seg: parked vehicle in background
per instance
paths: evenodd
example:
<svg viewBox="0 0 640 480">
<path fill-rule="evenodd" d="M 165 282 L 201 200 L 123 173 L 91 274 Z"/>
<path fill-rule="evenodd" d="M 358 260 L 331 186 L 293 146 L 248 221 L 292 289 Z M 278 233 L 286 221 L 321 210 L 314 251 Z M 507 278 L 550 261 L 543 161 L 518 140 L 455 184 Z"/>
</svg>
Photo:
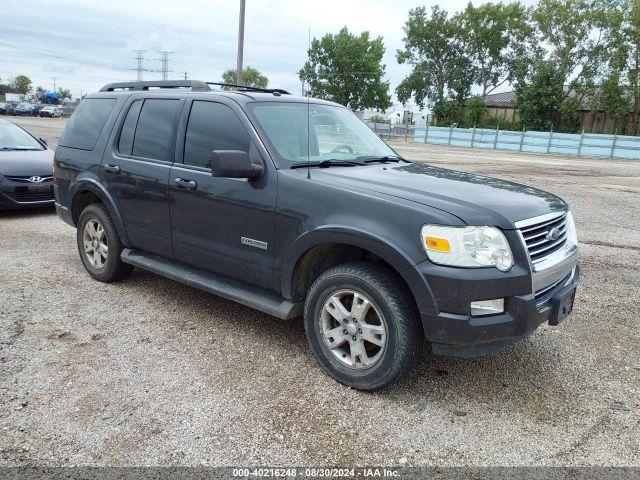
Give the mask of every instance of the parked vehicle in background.
<svg viewBox="0 0 640 480">
<path fill-rule="evenodd" d="M 45 141 L 34 137 L 22 128 L 6 120 L 0 119 L 0 210 L 52 206 L 54 205 L 53 179 L 53 151 L 48 149 Z"/>
<path fill-rule="evenodd" d="M 10 115 L 14 112 L 14 107 L 12 103 L 8 102 L 1 102 L 0 105 L 0 114 L 6 115 Z"/>
<path fill-rule="evenodd" d="M 42 108 L 39 113 L 40 117 L 47 117 L 54 118 L 54 117 L 58 118 L 62 116 L 62 112 L 60 108 L 57 106 L 53 105 L 49 105 Z"/>
<path fill-rule="evenodd" d="M 26 102 L 22 102 L 16 106 L 13 111 L 13 115 L 16 116 L 33 116 L 35 108 L 34 104 L 31 104 Z"/>
<path fill-rule="evenodd" d="M 291 96 L 286 91 L 250 88 L 216 91 L 199 81 L 113 83 L 84 99 L 65 127 L 54 158 L 56 208 L 61 219 L 77 228 L 77 248 L 86 271 L 96 280 L 108 282 L 123 278 L 136 266 L 238 302 L 285 320 L 303 315 L 308 344 L 325 372 L 346 385 L 366 390 L 384 387 L 408 372 L 418 360 L 426 337 L 436 355 L 475 356 L 495 352 L 531 334 L 543 323 L 558 325 L 572 310 L 579 274 L 576 229 L 567 203 L 552 194 L 513 182 L 406 161 L 346 108 L 327 101 Z"/>
<path fill-rule="evenodd" d="M 47 105 L 41 104 L 33 104 L 33 107 L 32 116 L 39 116 L 40 111 Z"/>
</svg>

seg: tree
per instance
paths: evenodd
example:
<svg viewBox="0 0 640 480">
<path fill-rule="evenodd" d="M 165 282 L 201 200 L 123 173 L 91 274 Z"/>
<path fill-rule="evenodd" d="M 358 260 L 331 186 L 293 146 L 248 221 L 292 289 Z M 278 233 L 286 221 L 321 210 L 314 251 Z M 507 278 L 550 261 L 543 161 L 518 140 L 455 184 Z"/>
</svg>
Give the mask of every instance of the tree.
<svg viewBox="0 0 640 480">
<path fill-rule="evenodd" d="M 355 110 L 374 109 L 383 110 L 391 106 L 391 100 L 389 94 L 389 82 L 383 81 L 386 66 L 381 63 L 385 50 L 382 37 L 371 39 L 369 33 L 365 31 L 359 35 L 353 35 L 344 26 L 337 35 L 328 34 L 319 39 L 314 39 L 308 52 L 308 60 L 299 72 L 299 77 L 302 82 L 308 84 L 310 96 L 331 100 Z"/>
<path fill-rule="evenodd" d="M 59 87 L 57 91 L 58 94 L 61 99 L 67 99 L 71 100 L 72 96 L 70 91 L 71 90 L 60 87 Z"/>
<path fill-rule="evenodd" d="M 629 110 L 625 115 L 627 116 L 626 133 L 632 135 L 638 133 L 638 118 L 640 114 L 640 3 L 636 0 L 611 0 L 612 6 L 609 18 L 611 23 L 606 36 L 607 49 L 611 54 L 609 60 L 609 66 L 612 72 L 610 75 L 615 75 L 619 79 L 618 86 L 625 85 L 628 90 Z M 621 101 L 618 94 L 613 94 L 613 84 L 603 85 L 608 94 L 608 98 L 616 103 Z M 609 109 L 616 110 L 621 106 L 610 105 Z"/>
<path fill-rule="evenodd" d="M 30 78 L 24 75 L 17 75 L 13 80 L 11 84 L 12 88 L 19 94 L 26 95 L 31 91 L 32 87 L 32 83 Z"/>
<path fill-rule="evenodd" d="M 522 122 L 525 126 L 533 128 L 548 128 L 561 126 L 570 131 L 578 128 L 578 111 L 594 93 L 604 62 L 606 52 L 604 34 L 608 26 L 605 11 L 606 2 L 598 0 L 541 0 L 533 10 L 531 24 L 533 29 L 521 58 L 512 65 L 512 76 L 516 82 L 517 105 Z M 551 110 L 559 112 L 555 117 Z"/>
<path fill-rule="evenodd" d="M 488 110 L 483 96 L 474 96 L 467 100 L 466 107 L 465 120 L 467 124 L 481 126 L 483 119 L 487 116 Z"/>
<path fill-rule="evenodd" d="M 35 94 L 38 98 L 39 97 L 43 94 L 46 93 L 46 89 L 45 88 L 41 86 L 37 86 L 35 89 Z"/>
<path fill-rule="evenodd" d="M 483 97 L 510 79 L 509 63 L 521 55 L 520 47 L 532 32 L 528 20 L 529 11 L 518 2 L 505 5 L 501 3 L 487 3 L 475 8 L 470 2 L 465 10 L 456 16 L 456 21 L 460 23 L 460 29 L 467 55 L 471 61 L 475 72 L 475 83 L 480 85 Z"/>
<path fill-rule="evenodd" d="M 268 84 L 268 78 L 260 73 L 257 69 L 248 66 L 242 70 L 242 85 L 261 88 L 266 88 Z M 223 83 L 234 84 L 236 83 L 236 69 L 228 69 L 223 72 L 222 79 Z"/>
<path fill-rule="evenodd" d="M 409 63 L 412 67 L 412 71 L 398 86 L 396 92 L 400 101 L 404 103 L 412 97 L 421 108 L 426 104 L 432 108 L 437 120 L 442 120 L 441 116 L 452 109 L 446 103 L 447 99 L 454 99 L 461 106 L 470 93 L 475 74 L 471 61 L 465 53 L 465 47 L 459 20 L 449 18 L 446 11 L 434 5 L 429 16 L 425 7 L 418 7 L 409 11 L 409 18 L 404 27 L 404 49 L 397 51 L 397 59 L 400 64 Z"/>
</svg>

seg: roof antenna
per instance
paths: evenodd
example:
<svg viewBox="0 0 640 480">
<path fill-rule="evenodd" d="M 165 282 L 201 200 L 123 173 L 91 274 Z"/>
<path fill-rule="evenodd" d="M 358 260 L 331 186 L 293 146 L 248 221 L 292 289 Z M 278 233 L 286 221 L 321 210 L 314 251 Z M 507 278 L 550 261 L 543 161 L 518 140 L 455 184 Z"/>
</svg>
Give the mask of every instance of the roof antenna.
<svg viewBox="0 0 640 480">
<path fill-rule="evenodd" d="M 306 94 L 307 98 L 307 179 L 310 179 L 310 100 L 309 96 L 310 92 L 310 84 L 307 78 L 307 90 Z M 308 32 L 308 55 L 310 54 L 311 44 L 311 31 L 309 27 Z"/>
</svg>

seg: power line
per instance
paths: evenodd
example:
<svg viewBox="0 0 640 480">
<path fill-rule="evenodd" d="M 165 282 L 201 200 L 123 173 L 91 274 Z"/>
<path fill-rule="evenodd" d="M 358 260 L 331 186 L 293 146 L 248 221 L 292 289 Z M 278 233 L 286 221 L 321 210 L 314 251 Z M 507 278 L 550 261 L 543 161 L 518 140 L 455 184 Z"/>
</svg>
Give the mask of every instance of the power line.
<svg viewBox="0 0 640 480">
<path fill-rule="evenodd" d="M 161 63 L 161 74 L 162 80 L 166 80 L 168 79 L 168 75 L 171 70 L 169 70 L 169 55 L 174 53 L 176 52 L 162 51 L 161 52 L 161 57 L 162 58 L 158 59 Z"/>
<path fill-rule="evenodd" d="M 143 78 L 143 72 L 150 71 L 144 68 L 144 61 L 146 60 L 144 57 L 145 50 L 138 49 L 140 50 L 133 50 L 136 54 L 137 67 L 130 70 L 135 70 L 137 75 L 137 80 L 142 82 Z"/>
</svg>

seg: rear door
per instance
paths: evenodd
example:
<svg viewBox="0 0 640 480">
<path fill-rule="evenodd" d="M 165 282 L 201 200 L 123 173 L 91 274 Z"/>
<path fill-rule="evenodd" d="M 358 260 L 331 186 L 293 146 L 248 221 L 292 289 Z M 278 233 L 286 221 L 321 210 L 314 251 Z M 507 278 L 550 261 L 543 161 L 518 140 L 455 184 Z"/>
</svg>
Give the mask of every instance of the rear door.
<svg viewBox="0 0 640 480">
<path fill-rule="evenodd" d="M 231 101 L 195 100 L 189 102 L 184 114 L 180 134 L 180 142 L 184 142 L 183 164 L 176 163 L 172 169 L 169 184 L 171 203 L 172 237 L 176 259 L 191 265 L 268 288 L 273 288 L 273 255 L 274 217 L 277 188 L 275 170 L 271 161 L 265 163 L 266 154 L 244 114 Z M 259 180 L 220 178 L 212 176 L 210 162 L 212 150 L 239 150 L 248 152 L 252 160 L 265 166 L 265 175 Z"/>
<path fill-rule="evenodd" d="M 171 235 L 168 198 L 168 183 L 171 166 L 175 155 L 175 134 L 183 103 L 183 99 L 163 97 L 133 98 L 125 108 L 125 115 L 115 141 L 105 154 L 102 164 L 102 180 L 112 196 L 122 217 L 127 234 L 133 246 L 141 250 L 171 258 L 173 254 L 171 243 Z"/>
</svg>

